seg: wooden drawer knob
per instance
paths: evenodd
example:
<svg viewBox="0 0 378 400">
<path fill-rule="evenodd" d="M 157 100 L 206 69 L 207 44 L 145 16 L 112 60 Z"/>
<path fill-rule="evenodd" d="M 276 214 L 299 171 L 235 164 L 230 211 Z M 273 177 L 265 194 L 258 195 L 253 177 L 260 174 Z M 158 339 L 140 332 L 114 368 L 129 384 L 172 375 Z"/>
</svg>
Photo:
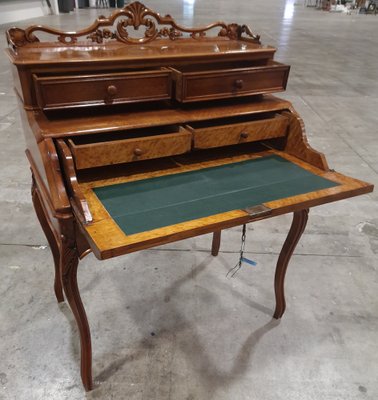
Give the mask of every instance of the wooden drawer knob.
<svg viewBox="0 0 378 400">
<path fill-rule="evenodd" d="M 112 85 L 110 85 L 109 87 L 108 85 L 107 91 L 108 95 L 113 97 L 114 96 L 117 94 L 118 90 L 116 86 Z"/>
<path fill-rule="evenodd" d="M 234 83 L 236 88 L 239 89 L 241 89 L 242 88 L 244 83 L 242 79 L 236 79 Z"/>
<path fill-rule="evenodd" d="M 135 148 L 134 151 L 134 155 L 136 156 L 140 156 L 144 153 L 143 152 L 140 148 Z"/>
<path fill-rule="evenodd" d="M 247 132 L 242 132 L 240 135 L 240 137 L 244 139 L 248 138 L 248 136 L 249 136 Z"/>
</svg>

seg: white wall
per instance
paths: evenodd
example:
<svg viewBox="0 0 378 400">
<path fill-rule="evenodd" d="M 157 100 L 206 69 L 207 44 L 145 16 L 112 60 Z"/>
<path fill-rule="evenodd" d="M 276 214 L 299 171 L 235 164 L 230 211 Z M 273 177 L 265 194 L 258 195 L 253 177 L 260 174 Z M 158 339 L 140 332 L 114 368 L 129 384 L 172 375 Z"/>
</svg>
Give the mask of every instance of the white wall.
<svg viewBox="0 0 378 400">
<path fill-rule="evenodd" d="M 39 17 L 50 14 L 51 12 L 45 0 L 44 1 L 40 0 L 0 0 L 0 24 L 6 24 L 19 21 L 21 20 L 34 18 Z M 58 12 L 57 0 L 50 0 L 53 10 L 54 14 L 57 14 Z"/>
</svg>

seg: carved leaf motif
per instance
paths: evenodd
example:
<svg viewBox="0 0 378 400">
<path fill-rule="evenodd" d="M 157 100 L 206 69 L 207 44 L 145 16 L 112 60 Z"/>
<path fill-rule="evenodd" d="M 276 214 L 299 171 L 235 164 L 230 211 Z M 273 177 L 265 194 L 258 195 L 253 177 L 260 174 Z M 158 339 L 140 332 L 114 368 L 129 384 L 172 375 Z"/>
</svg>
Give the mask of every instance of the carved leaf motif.
<svg viewBox="0 0 378 400">
<path fill-rule="evenodd" d="M 260 40 L 260 35 L 257 35 L 253 34 L 249 27 L 246 25 L 242 25 L 241 28 L 241 36 L 244 32 L 245 33 L 250 37 L 255 40 L 259 42 Z"/>
<path fill-rule="evenodd" d="M 167 37 L 172 40 L 174 40 L 182 36 L 183 34 L 174 28 L 172 27 L 168 29 L 166 27 L 159 30 L 158 35 L 160 37 Z"/>
<path fill-rule="evenodd" d="M 243 33 L 246 33 L 247 35 L 258 43 L 259 43 L 260 36 L 259 35 L 255 35 L 251 32 L 250 28 L 246 25 L 241 26 L 235 23 L 233 23 L 226 26 L 221 29 L 218 35 L 223 37 L 227 37 L 232 40 L 235 40 L 240 39 Z"/>
<path fill-rule="evenodd" d="M 155 36 L 154 35 L 156 36 L 157 32 L 156 27 L 154 23 L 151 19 L 146 19 L 145 22 L 145 24 L 147 28 L 145 32 L 145 37 L 149 37 L 148 38 Z"/>
<path fill-rule="evenodd" d="M 29 39 L 26 37 L 26 33 L 25 30 L 18 28 L 10 28 L 7 32 L 7 40 L 9 45 L 15 48 L 25 46 L 26 44 L 35 42 L 39 42 L 39 40 L 36 36 L 32 35 Z"/>
<path fill-rule="evenodd" d="M 104 39 L 112 39 L 116 38 L 116 33 L 111 31 L 111 30 L 105 28 L 104 30 L 99 29 L 87 36 L 87 39 L 91 39 L 92 41 L 100 44 L 103 43 Z"/>
<path fill-rule="evenodd" d="M 139 26 L 143 24 L 143 17 L 144 11 L 148 9 L 141 3 L 137 1 L 137 2 L 132 3 L 128 8 L 128 10 L 132 16 L 133 24 L 133 25 L 136 30 Z"/>
<path fill-rule="evenodd" d="M 192 32 L 190 36 L 194 39 L 200 39 L 205 37 L 206 36 L 206 32 L 202 31 L 198 31 L 200 32 Z"/>
</svg>

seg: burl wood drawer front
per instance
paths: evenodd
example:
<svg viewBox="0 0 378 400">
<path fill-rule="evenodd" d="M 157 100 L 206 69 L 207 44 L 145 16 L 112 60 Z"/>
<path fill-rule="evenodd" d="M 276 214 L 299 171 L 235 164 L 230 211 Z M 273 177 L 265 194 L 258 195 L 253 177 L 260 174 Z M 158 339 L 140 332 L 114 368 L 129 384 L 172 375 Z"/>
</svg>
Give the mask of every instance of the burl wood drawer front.
<svg viewBox="0 0 378 400">
<path fill-rule="evenodd" d="M 38 106 L 44 110 L 84 106 L 94 106 L 146 101 L 171 99 L 171 72 L 168 70 L 155 70 L 150 71 L 119 73 L 75 76 L 65 76 L 41 77 L 34 75 L 34 79 Z"/>
<path fill-rule="evenodd" d="M 285 117 L 278 114 L 271 118 L 220 125 L 217 125 L 215 121 L 213 126 L 205 127 L 198 127 L 194 124 L 187 128 L 193 132 L 194 140 L 194 148 L 199 149 L 203 149 L 237 144 L 285 136 L 287 132 L 288 119 Z"/>
<path fill-rule="evenodd" d="M 68 140 L 74 158 L 76 169 L 82 169 L 122 163 L 156 158 L 181 154 L 185 153 L 191 150 L 191 141 L 192 137 L 191 133 L 181 126 L 177 133 L 173 133 L 135 138 L 130 139 L 116 140 L 94 143 L 79 144 L 73 139 Z"/>
<path fill-rule="evenodd" d="M 246 68 L 227 69 L 206 71 L 182 72 L 175 69 L 173 71 L 176 83 L 176 99 L 181 102 L 201 101 L 260 94 L 285 91 L 290 67 L 279 63 L 272 63 L 271 65 Z"/>
</svg>

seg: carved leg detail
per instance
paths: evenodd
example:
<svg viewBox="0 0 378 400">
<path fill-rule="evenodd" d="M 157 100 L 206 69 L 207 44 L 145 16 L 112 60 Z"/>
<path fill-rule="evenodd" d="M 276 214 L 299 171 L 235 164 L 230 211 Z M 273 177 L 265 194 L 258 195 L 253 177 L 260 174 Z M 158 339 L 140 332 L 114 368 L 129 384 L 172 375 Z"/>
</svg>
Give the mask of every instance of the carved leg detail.
<svg viewBox="0 0 378 400">
<path fill-rule="evenodd" d="M 217 231 L 213 233 L 212 247 L 211 252 L 211 253 L 213 256 L 217 256 L 218 255 L 221 241 L 221 231 Z"/>
<path fill-rule="evenodd" d="M 92 376 L 92 363 L 91 340 L 90 331 L 85 310 L 81 299 L 77 283 L 77 269 L 79 260 L 76 248 L 74 248 L 67 246 L 63 238 L 63 243 L 61 263 L 62 273 L 62 280 L 65 294 L 75 318 L 79 329 L 81 349 L 81 375 L 83 384 L 86 391 L 90 391 L 93 387 Z"/>
<path fill-rule="evenodd" d="M 297 244 L 298 243 L 307 223 L 309 209 L 298 211 L 293 212 L 293 219 L 291 227 L 278 259 L 275 276 L 275 285 L 276 307 L 274 314 L 274 318 L 278 319 L 281 318 L 284 313 L 286 306 L 284 291 L 284 284 L 285 276 L 288 264 Z"/>
<path fill-rule="evenodd" d="M 58 302 L 63 302 L 64 298 L 62 289 L 61 276 L 59 264 L 60 260 L 60 247 L 58 242 L 56 238 L 52 227 L 47 215 L 46 214 L 40 199 L 40 195 L 36 186 L 35 181 L 33 176 L 32 181 L 32 186 L 31 191 L 34 208 L 41 226 L 43 230 L 50 247 L 53 256 L 55 269 L 54 291 Z"/>
</svg>

